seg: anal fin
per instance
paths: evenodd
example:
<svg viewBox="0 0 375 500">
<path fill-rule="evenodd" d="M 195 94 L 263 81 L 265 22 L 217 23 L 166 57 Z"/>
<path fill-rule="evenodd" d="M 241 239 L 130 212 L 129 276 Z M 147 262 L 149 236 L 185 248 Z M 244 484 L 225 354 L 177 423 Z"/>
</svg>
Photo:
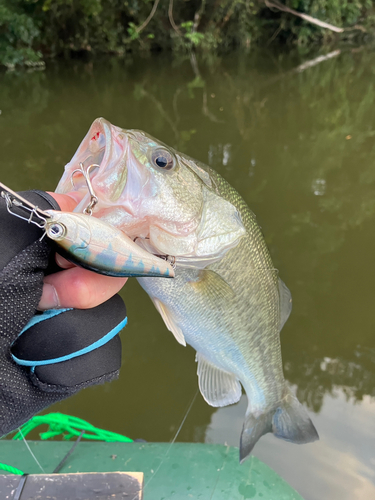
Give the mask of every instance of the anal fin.
<svg viewBox="0 0 375 500">
<path fill-rule="evenodd" d="M 205 358 L 201 353 L 197 352 L 196 356 L 196 360 L 198 363 L 197 371 L 199 383 L 199 388 L 205 401 L 212 406 L 217 407 L 226 406 L 238 402 L 242 393 L 241 386 L 235 375 L 224 371 L 214 365 Z"/>
<path fill-rule="evenodd" d="M 176 339 L 181 345 L 186 346 L 186 342 L 181 328 L 177 325 L 172 313 L 170 311 L 162 302 L 155 298 L 151 298 L 156 308 L 162 317 L 168 329 L 172 332 Z"/>
</svg>

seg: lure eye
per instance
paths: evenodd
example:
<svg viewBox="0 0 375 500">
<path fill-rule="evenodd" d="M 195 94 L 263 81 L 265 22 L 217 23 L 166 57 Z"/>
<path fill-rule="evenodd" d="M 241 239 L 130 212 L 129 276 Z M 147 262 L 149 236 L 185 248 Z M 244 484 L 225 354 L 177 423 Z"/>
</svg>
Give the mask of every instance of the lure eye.
<svg viewBox="0 0 375 500">
<path fill-rule="evenodd" d="M 152 152 L 151 158 L 153 165 L 163 169 L 165 170 L 169 170 L 173 168 L 175 164 L 175 160 L 171 153 L 165 149 L 156 149 L 156 150 Z"/>
<path fill-rule="evenodd" d="M 65 234 L 65 228 L 62 224 L 56 223 L 55 223 L 48 227 L 47 231 L 47 235 L 52 239 L 58 239 L 62 238 Z"/>
</svg>

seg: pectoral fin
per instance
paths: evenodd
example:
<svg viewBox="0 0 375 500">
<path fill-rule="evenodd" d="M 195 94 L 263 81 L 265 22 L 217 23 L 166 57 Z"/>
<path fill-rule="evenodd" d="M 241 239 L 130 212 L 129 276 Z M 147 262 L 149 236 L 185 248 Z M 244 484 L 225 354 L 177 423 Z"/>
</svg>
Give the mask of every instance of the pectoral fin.
<svg viewBox="0 0 375 500">
<path fill-rule="evenodd" d="M 176 323 L 172 313 L 170 311 L 167 306 L 165 306 L 162 302 L 155 298 L 151 297 L 152 300 L 156 308 L 162 317 L 168 329 L 172 332 L 176 339 L 181 345 L 186 346 L 186 342 L 182 331 Z"/>
<path fill-rule="evenodd" d="M 204 296 L 208 299 L 214 300 L 219 299 L 229 300 L 235 298 L 235 293 L 231 286 L 217 273 L 211 270 L 200 270 L 197 279 L 190 281 L 189 285 L 193 288 L 194 292 L 198 292 L 205 295 Z"/>
<path fill-rule="evenodd" d="M 241 386 L 235 375 L 224 371 L 220 369 L 207 360 L 201 353 L 197 352 L 196 356 L 196 360 L 198 363 L 197 371 L 199 383 L 199 388 L 205 401 L 212 406 L 217 407 L 226 406 L 238 402 L 242 393 Z"/>
</svg>

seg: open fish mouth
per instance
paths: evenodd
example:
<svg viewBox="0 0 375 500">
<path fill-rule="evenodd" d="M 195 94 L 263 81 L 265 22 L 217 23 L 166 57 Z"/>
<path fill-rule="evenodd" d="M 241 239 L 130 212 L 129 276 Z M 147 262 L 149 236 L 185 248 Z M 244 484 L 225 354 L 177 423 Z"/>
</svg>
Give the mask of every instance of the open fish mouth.
<svg viewBox="0 0 375 500">
<path fill-rule="evenodd" d="M 112 135 L 103 119 L 97 119 L 92 125 L 88 133 L 82 142 L 75 156 L 72 161 L 76 160 L 75 163 L 82 163 L 84 169 L 86 169 L 92 164 L 98 164 L 102 167 L 108 162 L 108 158 L 112 147 Z"/>
<path fill-rule="evenodd" d="M 127 168 L 126 163 L 128 140 L 126 133 L 121 129 L 113 125 L 103 118 L 99 118 L 94 121 L 70 162 L 66 165 L 64 173 L 57 187 L 56 192 L 65 194 L 72 191 L 82 191 L 86 194 L 74 211 L 81 212 L 87 206 L 90 195 L 87 191 L 87 185 L 83 175 L 75 174 L 73 179 L 72 173 L 78 169 L 86 171 L 90 168 L 90 178 L 95 193 L 99 200 L 99 209 L 101 200 L 110 200 L 114 202 L 123 192 L 127 179 Z"/>
</svg>

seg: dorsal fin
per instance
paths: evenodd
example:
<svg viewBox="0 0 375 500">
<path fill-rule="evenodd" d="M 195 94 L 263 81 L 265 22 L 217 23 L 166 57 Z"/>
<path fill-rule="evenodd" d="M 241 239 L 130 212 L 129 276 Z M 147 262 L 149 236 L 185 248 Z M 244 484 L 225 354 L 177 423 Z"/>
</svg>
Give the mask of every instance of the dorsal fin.
<svg viewBox="0 0 375 500">
<path fill-rule="evenodd" d="M 279 331 L 281 331 L 291 312 L 292 308 L 292 298 L 291 293 L 283 281 L 279 277 L 278 282 L 279 286 L 280 304 L 280 324 Z"/>
</svg>

